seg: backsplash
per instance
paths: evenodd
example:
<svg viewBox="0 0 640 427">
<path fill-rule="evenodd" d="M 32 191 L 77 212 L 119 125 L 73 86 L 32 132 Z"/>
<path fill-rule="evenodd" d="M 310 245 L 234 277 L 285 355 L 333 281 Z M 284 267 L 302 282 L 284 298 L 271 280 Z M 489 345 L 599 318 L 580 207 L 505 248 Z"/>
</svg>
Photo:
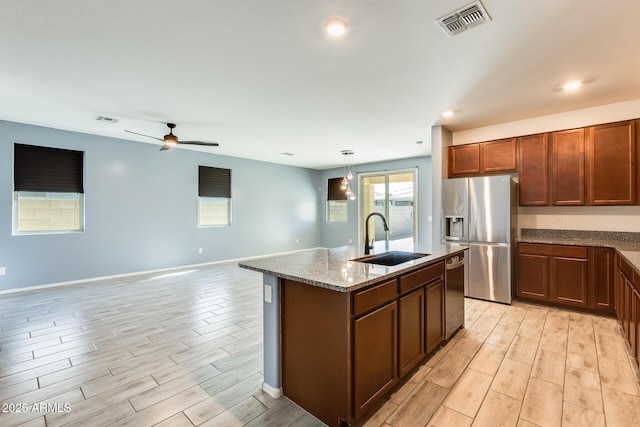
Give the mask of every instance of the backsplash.
<svg viewBox="0 0 640 427">
<path fill-rule="evenodd" d="M 535 229 L 523 228 L 521 231 L 521 237 L 557 238 L 580 239 L 593 239 L 604 240 L 621 241 L 640 242 L 640 233 L 636 232 L 593 231 L 587 230 L 568 230 L 546 229 Z"/>
</svg>

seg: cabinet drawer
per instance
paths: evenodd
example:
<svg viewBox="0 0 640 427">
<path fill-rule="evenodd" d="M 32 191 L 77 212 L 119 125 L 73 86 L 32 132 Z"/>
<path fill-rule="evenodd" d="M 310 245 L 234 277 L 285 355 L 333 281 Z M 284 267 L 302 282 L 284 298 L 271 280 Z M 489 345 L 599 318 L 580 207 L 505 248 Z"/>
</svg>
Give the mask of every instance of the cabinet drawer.
<svg viewBox="0 0 640 427">
<path fill-rule="evenodd" d="M 545 244 L 538 244 L 518 243 L 518 250 L 520 254 L 541 255 L 587 259 L 587 248 L 578 246 L 549 245 Z"/>
<path fill-rule="evenodd" d="M 354 315 L 359 315 L 396 298 L 397 296 L 397 282 L 394 278 L 393 280 L 388 281 L 356 293 L 354 296 Z"/>
<path fill-rule="evenodd" d="M 444 262 L 440 262 L 400 277 L 400 293 L 403 294 L 410 291 L 435 279 L 444 275 Z"/>
</svg>

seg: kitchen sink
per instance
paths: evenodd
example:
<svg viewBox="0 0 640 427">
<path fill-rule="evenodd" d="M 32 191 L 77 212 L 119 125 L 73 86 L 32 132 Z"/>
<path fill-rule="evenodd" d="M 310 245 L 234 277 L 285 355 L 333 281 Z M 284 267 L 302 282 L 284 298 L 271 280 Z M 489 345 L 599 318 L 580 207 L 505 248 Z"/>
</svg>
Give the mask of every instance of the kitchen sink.
<svg viewBox="0 0 640 427">
<path fill-rule="evenodd" d="M 376 255 L 373 255 L 351 260 L 352 261 L 389 266 L 394 266 L 409 261 L 417 259 L 430 255 L 431 254 L 397 251 L 391 251 Z"/>
</svg>

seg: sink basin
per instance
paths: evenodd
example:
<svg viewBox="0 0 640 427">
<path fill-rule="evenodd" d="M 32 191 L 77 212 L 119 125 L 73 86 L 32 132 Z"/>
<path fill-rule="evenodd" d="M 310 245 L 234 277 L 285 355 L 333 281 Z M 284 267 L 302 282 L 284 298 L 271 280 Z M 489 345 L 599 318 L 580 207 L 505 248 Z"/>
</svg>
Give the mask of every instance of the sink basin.
<svg viewBox="0 0 640 427">
<path fill-rule="evenodd" d="M 424 257 L 430 254 L 398 251 L 391 251 L 380 254 L 368 256 L 356 259 L 350 260 L 352 261 L 389 266 L 394 266 L 405 262 L 410 261 Z"/>
</svg>

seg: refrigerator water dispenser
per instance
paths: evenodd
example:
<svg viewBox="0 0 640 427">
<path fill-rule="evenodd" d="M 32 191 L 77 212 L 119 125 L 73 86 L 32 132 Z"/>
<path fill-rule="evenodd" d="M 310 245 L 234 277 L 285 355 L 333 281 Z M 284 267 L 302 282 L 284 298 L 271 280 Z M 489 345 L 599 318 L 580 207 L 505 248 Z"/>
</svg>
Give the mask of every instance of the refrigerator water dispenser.
<svg viewBox="0 0 640 427">
<path fill-rule="evenodd" d="M 454 240 L 458 239 L 466 238 L 464 230 L 464 217 L 458 216 L 447 216 L 445 219 L 445 240 Z"/>
</svg>

